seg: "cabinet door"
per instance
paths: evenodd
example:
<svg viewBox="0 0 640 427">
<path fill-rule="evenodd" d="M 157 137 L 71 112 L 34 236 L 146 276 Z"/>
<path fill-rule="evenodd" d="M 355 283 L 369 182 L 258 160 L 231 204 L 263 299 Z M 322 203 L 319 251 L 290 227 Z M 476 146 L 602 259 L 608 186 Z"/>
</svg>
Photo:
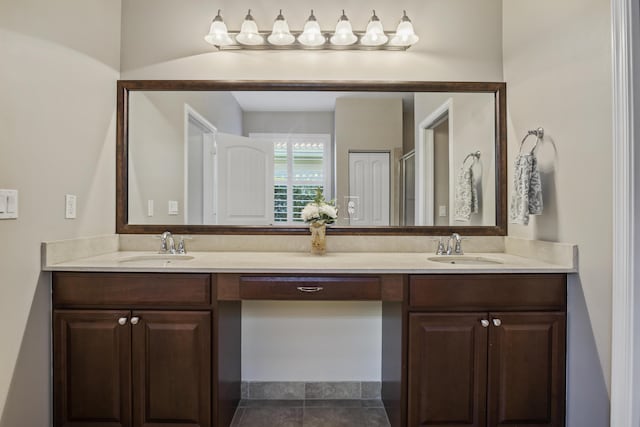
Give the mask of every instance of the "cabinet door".
<svg viewBox="0 0 640 427">
<path fill-rule="evenodd" d="M 116 427 L 127 427 L 131 425 L 130 387 L 131 373 L 131 331 L 128 323 L 129 311 L 91 310 L 53 310 L 53 360 L 54 426 L 59 427 L 83 426 Z"/>
<path fill-rule="evenodd" d="M 564 426 L 565 376 L 565 313 L 491 313 L 492 323 L 490 330 L 488 406 L 489 416 L 489 426 L 517 426 L 526 425 L 531 427 Z"/>
<path fill-rule="evenodd" d="M 209 312 L 140 311 L 132 313 L 133 387 L 133 413 L 134 427 L 181 427 L 188 426 L 209 427 L 211 423 L 211 317 Z"/>
<path fill-rule="evenodd" d="M 411 314 L 409 324 L 409 365 L 408 369 L 409 389 L 408 427 L 429 426 L 433 427 L 478 426 L 486 426 L 486 402 L 487 328 L 480 323 L 488 318 L 487 313 L 456 313 L 452 314 Z"/>
</svg>

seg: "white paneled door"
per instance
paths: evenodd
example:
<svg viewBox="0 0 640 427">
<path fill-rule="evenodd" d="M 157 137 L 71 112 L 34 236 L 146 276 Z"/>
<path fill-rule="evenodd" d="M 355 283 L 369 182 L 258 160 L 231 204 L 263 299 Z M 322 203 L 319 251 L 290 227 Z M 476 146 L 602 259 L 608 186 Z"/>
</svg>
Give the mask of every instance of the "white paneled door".
<svg viewBox="0 0 640 427">
<path fill-rule="evenodd" d="M 274 202 L 273 197 L 274 180 L 273 165 L 273 144 L 255 139 L 217 132 L 212 153 L 204 157 L 213 159 L 209 167 L 205 166 L 205 180 L 213 180 L 213 185 L 204 185 L 205 191 L 205 203 L 210 212 L 205 217 L 208 223 L 228 225 L 269 225 L 273 223 Z"/>
<path fill-rule="evenodd" d="M 356 152 L 349 154 L 349 200 L 354 201 L 355 206 L 350 210 L 349 225 L 371 226 L 389 226 L 390 214 L 390 154 L 386 152 Z"/>
</svg>

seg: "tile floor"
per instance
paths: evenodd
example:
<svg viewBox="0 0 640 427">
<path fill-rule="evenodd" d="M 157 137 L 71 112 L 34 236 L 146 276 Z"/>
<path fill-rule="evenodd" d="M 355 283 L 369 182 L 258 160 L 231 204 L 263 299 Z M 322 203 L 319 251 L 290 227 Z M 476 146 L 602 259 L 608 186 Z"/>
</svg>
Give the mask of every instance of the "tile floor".
<svg viewBox="0 0 640 427">
<path fill-rule="evenodd" d="M 303 400 L 265 400 L 249 399 L 241 401 L 234 417 L 231 427 L 389 427 L 389 423 L 381 400 L 371 399 L 325 400 L 321 399 Z"/>
</svg>

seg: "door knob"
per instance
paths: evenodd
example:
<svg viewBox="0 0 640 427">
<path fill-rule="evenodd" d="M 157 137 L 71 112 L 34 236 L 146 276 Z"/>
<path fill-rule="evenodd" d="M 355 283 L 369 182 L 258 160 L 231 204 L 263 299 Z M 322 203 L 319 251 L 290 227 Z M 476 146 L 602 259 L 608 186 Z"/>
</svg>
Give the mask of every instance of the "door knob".
<svg viewBox="0 0 640 427">
<path fill-rule="evenodd" d="M 120 325 L 125 325 L 127 323 L 127 319 L 126 317 L 122 317 L 118 319 L 119 326 Z"/>
<path fill-rule="evenodd" d="M 493 321 L 494 326 L 498 327 L 501 326 L 501 322 L 502 323 L 500 319 L 494 318 Z"/>
<path fill-rule="evenodd" d="M 484 319 L 482 319 L 481 322 L 482 327 L 487 328 L 489 326 L 490 322 L 488 320 Z"/>
<path fill-rule="evenodd" d="M 138 324 L 140 319 L 138 318 L 140 317 L 135 316 L 133 317 L 132 317 L 130 321 L 132 325 L 136 325 Z"/>
</svg>

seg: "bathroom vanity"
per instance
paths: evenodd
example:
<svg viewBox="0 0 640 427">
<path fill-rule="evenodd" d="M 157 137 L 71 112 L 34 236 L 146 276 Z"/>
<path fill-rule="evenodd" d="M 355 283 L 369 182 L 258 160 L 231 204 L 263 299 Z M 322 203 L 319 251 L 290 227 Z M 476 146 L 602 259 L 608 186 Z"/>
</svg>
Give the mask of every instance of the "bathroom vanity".
<svg viewBox="0 0 640 427">
<path fill-rule="evenodd" d="M 483 254 L 504 264 L 460 265 L 426 261 L 428 254 L 412 254 L 415 268 L 395 267 L 393 253 L 334 254 L 347 260 L 319 259 L 306 254 L 294 254 L 270 268 L 248 266 L 252 257 L 242 253 L 192 253 L 192 260 L 178 261 L 130 252 L 118 252 L 44 266 L 53 272 L 53 304 L 54 425 L 139 426 L 163 425 L 184 426 L 229 426 L 240 397 L 241 309 L 242 300 L 380 301 L 382 305 L 382 396 L 392 427 L 429 425 L 510 426 L 560 426 L 564 424 L 565 366 L 566 274 L 571 268 L 505 254 Z M 317 268 L 285 267 L 292 259 L 317 263 Z M 255 257 L 266 263 L 283 255 L 266 253 Z M 333 271 L 323 271 L 325 262 L 335 263 Z"/>
</svg>

